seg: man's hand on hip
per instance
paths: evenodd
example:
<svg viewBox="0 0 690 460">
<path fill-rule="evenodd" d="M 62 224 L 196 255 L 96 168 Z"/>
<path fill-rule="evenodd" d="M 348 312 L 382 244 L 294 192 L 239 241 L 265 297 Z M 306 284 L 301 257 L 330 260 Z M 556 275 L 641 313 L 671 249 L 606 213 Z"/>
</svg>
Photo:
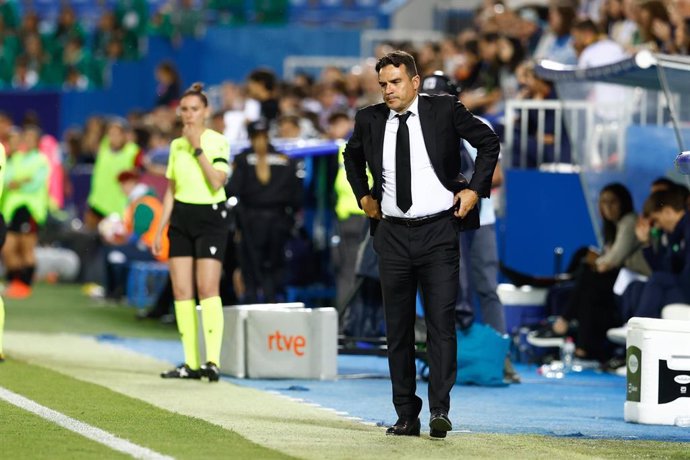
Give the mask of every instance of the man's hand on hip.
<svg viewBox="0 0 690 460">
<path fill-rule="evenodd" d="M 454 203 L 455 209 L 454 213 L 455 217 L 464 218 L 470 210 L 472 210 L 476 205 L 479 199 L 478 194 L 474 190 L 468 189 L 462 189 L 459 193 L 455 194 L 454 199 Z"/>
<path fill-rule="evenodd" d="M 360 199 L 360 203 L 367 217 L 380 220 L 382 216 L 380 209 L 379 202 L 370 195 L 366 195 Z"/>
</svg>

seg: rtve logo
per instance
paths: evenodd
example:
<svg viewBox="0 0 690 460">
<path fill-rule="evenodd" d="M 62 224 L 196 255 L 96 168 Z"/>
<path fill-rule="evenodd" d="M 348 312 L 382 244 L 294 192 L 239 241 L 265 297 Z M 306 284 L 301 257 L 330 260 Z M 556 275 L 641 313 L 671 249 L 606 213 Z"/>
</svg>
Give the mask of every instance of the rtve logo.
<svg viewBox="0 0 690 460">
<path fill-rule="evenodd" d="M 277 329 L 275 333 L 268 336 L 268 347 L 269 351 L 273 351 L 275 346 L 276 351 L 292 351 L 296 356 L 300 357 L 304 355 L 304 348 L 306 345 L 306 338 L 300 335 L 294 336 L 289 336 L 281 334 Z"/>
</svg>

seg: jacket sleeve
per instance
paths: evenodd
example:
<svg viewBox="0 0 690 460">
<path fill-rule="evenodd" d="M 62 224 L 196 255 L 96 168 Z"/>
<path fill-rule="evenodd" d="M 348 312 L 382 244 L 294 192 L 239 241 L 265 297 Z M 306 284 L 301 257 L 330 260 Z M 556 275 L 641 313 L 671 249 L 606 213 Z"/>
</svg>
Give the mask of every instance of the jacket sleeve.
<svg viewBox="0 0 690 460">
<path fill-rule="evenodd" d="M 359 111 L 355 118 L 355 125 L 353 133 L 346 145 L 343 153 L 344 163 L 347 178 L 357 199 L 357 203 L 361 207 L 360 202 L 362 198 L 370 193 L 366 171 L 367 166 L 364 151 L 362 138 L 365 127 L 362 118 L 363 111 Z"/>
<path fill-rule="evenodd" d="M 475 191 L 481 197 L 486 198 L 490 196 L 492 177 L 498 158 L 500 151 L 500 145 L 498 137 L 489 126 L 484 123 L 467 110 L 463 104 L 456 100 L 453 100 L 452 114 L 454 126 L 458 135 L 469 142 L 473 147 L 477 149 L 477 155 L 475 161 L 475 169 L 469 184 L 469 188 Z"/>
<path fill-rule="evenodd" d="M 241 154 L 235 157 L 232 166 L 232 172 L 229 180 L 226 185 L 226 193 L 227 197 L 240 195 L 244 185 L 244 176 L 246 173 L 245 161 L 244 160 L 245 156 Z"/>
<path fill-rule="evenodd" d="M 635 233 L 636 215 L 632 212 L 621 218 L 617 225 L 615 238 L 611 248 L 595 260 L 597 264 L 605 264 L 611 267 L 618 267 L 622 266 L 626 258 L 637 248 L 638 242 Z"/>
<path fill-rule="evenodd" d="M 294 212 L 302 208 L 304 196 L 304 188 L 303 184 L 304 170 L 303 160 L 299 160 L 292 158 L 290 160 L 291 188 L 292 188 L 290 195 L 291 201 L 291 206 Z"/>
</svg>

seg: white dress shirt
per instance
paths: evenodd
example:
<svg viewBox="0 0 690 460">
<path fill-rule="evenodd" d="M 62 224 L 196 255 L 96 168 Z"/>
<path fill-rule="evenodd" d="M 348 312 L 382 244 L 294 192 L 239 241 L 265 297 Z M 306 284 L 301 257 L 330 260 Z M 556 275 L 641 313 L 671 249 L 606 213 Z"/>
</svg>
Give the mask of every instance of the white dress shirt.
<svg viewBox="0 0 690 460">
<path fill-rule="evenodd" d="M 410 143 L 411 190 L 412 198 L 412 207 L 404 214 L 396 205 L 396 152 L 397 132 L 399 124 L 398 113 L 391 110 L 386 123 L 383 150 L 383 192 L 381 204 L 382 215 L 388 216 L 406 218 L 422 217 L 434 214 L 450 209 L 453 204 L 453 193 L 445 188 L 441 183 L 433 168 L 426 148 L 419 118 L 418 103 L 418 95 L 407 110 L 411 114 L 407 121 Z"/>
</svg>

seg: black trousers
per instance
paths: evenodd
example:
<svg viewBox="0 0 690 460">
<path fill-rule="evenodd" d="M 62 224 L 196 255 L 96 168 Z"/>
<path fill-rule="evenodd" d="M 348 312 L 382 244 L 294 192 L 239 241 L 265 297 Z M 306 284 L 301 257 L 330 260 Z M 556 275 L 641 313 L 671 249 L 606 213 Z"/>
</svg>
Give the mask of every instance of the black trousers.
<svg viewBox="0 0 690 460">
<path fill-rule="evenodd" d="M 595 359 L 603 362 L 610 358 L 613 350 L 611 344 L 606 338 L 607 330 L 621 325 L 622 321 L 613 291 L 613 287 L 619 271 L 616 269 L 601 273 L 595 271 L 585 264 L 576 273 L 576 283 L 562 316 L 567 320 L 577 319 L 579 324 L 576 340 L 576 345 L 586 351 L 588 359 Z"/>
<path fill-rule="evenodd" d="M 282 211 L 273 209 L 246 209 L 241 224 L 242 233 L 240 266 L 245 284 L 246 292 L 243 302 L 248 303 L 255 303 L 262 299 L 266 302 L 272 303 L 277 301 L 284 296 L 285 284 L 285 246 L 290 235 L 291 223 L 291 218 Z"/>
<path fill-rule="evenodd" d="M 384 220 L 380 222 L 374 236 L 374 247 L 379 256 L 379 266 L 387 332 L 388 359 L 392 384 L 393 401 L 398 417 L 417 417 L 422 407 L 422 401 L 416 394 L 416 377 L 414 331 L 417 287 L 421 287 L 427 330 L 427 348 L 429 368 L 429 407 L 432 412 L 438 410 L 449 411 L 450 391 L 455 382 L 457 363 L 456 357 L 455 306 L 458 289 L 459 255 L 458 237 L 450 215 L 444 218 L 415 227 L 409 227 Z"/>
</svg>

